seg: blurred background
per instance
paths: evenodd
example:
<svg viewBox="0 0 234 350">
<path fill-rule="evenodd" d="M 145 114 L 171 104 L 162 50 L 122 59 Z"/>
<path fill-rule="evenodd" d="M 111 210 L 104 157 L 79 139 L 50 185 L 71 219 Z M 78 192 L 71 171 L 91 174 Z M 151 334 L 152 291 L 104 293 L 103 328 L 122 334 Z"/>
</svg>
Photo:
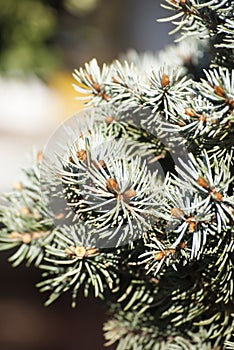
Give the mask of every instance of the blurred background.
<svg viewBox="0 0 234 350">
<path fill-rule="evenodd" d="M 53 131 L 62 121 L 83 108 L 82 103 L 76 100 L 76 95 L 72 87 L 72 71 L 94 57 L 101 63 L 110 62 L 129 48 L 134 48 L 140 51 L 150 50 L 157 51 L 173 41 L 167 34 L 170 29 L 168 24 L 157 23 L 156 19 L 168 15 L 160 6 L 161 0 L 0 0 L 0 158 L 1 162 L 0 181 L 0 192 L 9 191 L 20 175 L 20 169 L 30 163 L 28 157 L 33 148 L 41 149 Z M 0 256 L 1 265 L 0 272 L 0 350 L 103 350 L 102 324 L 105 319 L 104 309 L 97 301 L 80 299 L 77 309 L 71 311 L 70 296 L 66 296 L 47 309 L 42 306 L 46 295 L 40 295 L 34 284 L 40 280 L 40 272 L 22 267 L 14 270 L 6 260 L 10 253 L 5 253 Z"/>
</svg>

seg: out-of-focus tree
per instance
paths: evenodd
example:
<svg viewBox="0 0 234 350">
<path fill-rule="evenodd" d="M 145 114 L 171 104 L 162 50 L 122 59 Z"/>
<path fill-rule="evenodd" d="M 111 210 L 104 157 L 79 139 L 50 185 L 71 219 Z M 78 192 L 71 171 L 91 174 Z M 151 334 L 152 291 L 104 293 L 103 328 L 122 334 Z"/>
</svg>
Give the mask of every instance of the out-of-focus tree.
<svg viewBox="0 0 234 350">
<path fill-rule="evenodd" d="M 48 44 L 56 29 L 56 15 L 52 7 L 45 4 L 41 1 L 29 0 L 23 0 L 19 1 L 11 0 L 6 1 L 0 0 L 1 7 L 0 18 L 0 67 L 1 73 L 19 74 L 19 72 L 27 72 L 34 71 L 40 75 L 56 66 L 58 63 L 58 55 L 55 55 L 55 50 L 50 50 Z"/>
<path fill-rule="evenodd" d="M 62 18 L 67 15 L 73 17 L 78 17 L 86 15 L 91 11 L 93 11 L 98 3 L 98 0 L 78 0 L 22 0 L 18 1 L 12 0 L 0 0 L 0 73 L 3 75 L 18 75 L 32 72 L 42 77 L 46 76 L 62 63 L 62 51 L 59 47 L 57 39 L 63 30 L 63 22 Z M 83 25 L 79 21 L 78 25 Z"/>
</svg>

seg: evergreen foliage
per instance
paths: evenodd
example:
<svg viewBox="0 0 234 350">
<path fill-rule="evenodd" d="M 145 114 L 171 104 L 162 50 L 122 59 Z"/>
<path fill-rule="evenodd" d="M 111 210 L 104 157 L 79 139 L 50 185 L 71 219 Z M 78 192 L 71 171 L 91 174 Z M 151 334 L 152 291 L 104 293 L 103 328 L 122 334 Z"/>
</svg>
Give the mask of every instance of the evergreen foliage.
<svg viewBox="0 0 234 350">
<path fill-rule="evenodd" d="M 67 137 L 59 154 L 54 155 L 55 162 L 45 154 L 38 157 L 36 164 L 26 171 L 26 181 L 17 185 L 12 193 L 3 196 L 5 201 L 0 207 L 0 219 L 2 226 L 0 237 L 0 250 L 15 249 L 11 259 L 15 267 L 23 261 L 43 269 L 43 281 L 38 284 L 41 291 L 50 291 L 49 304 L 67 290 L 72 292 L 72 306 L 76 304 L 77 292 L 81 288 L 86 296 L 92 295 L 105 300 L 110 314 L 110 319 L 104 326 L 106 346 L 117 343 L 117 350 L 202 349 L 233 349 L 234 339 L 234 194 L 233 188 L 234 170 L 233 164 L 234 136 L 234 2 L 230 0 L 166 0 L 163 6 L 174 13 L 169 19 L 177 26 L 173 32 L 181 32 L 183 40 L 157 54 L 151 53 L 139 54 L 132 50 L 110 65 L 99 66 L 95 59 L 74 72 L 76 90 L 82 93 L 87 102 L 84 123 L 80 122 L 75 130 L 65 126 Z M 53 202 L 62 198 L 66 205 L 57 213 Z"/>
<path fill-rule="evenodd" d="M 18 1 L 12 0 L 0 0 L 1 9 L 0 18 L 0 69 L 1 75 L 10 75 L 35 74 L 44 79 L 48 79 L 48 75 L 62 65 L 62 54 L 58 48 L 58 41 L 59 31 L 64 31 L 63 18 L 64 15 L 69 16 L 69 13 L 79 21 L 79 16 L 85 15 L 94 9 L 98 5 L 98 0 L 78 0 L 22 0 Z"/>
</svg>

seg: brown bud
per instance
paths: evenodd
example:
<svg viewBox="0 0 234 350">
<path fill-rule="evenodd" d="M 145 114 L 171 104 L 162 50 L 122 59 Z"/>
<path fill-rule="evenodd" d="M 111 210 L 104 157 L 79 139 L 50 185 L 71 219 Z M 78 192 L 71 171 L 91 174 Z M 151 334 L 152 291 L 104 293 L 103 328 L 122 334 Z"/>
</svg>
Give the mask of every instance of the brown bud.
<svg viewBox="0 0 234 350">
<path fill-rule="evenodd" d="M 184 213 L 181 209 L 177 208 L 171 208 L 171 215 L 175 217 L 176 218 L 180 219 L 183 218 L 184 214 Z"/>
<path fill-rule="evenodd" d="M 105 121 L 107 124 L 111 124 L 113 121 L 115 119 L 111 116 L 107 116 L 105 119 Z"/>
<path fill-rule="evenodd" d="M 86 250 L 85 256 L 88 256 L 93 255 L 98 253 L 98 249 L 96 248 L 90 248 Z"/>
<path fill-rule="evenodd" d="M 20 212 L 25 215 L 29 215 L 30 214 L 30 210 L 26 207 L 22 207 L 21 209 L 20 207 Z"/>
<path fill-rule="evenodd" d="M 226 95 L 222 87 L 220 86 L 214 86 L 214 90 L 217 95 L 223 98 L 227 97 L 226 96 Z"/>
<path fill-rule="evenodd" d="M 134 189 L 131 189 L 127 190 L 125 193 L 124 191 L 123 197 L 125 201 L 129 201 L 131 198 L 135 197 L 137 193 L 136 192 Z"/>
<path fill-rule="evenodd" d="M 18 182 L 18 183 L 13 184 L 13 189 L 21 191 L 23 188 L 23 187 L 22 183 Z"/>
<path fill-rule="evenodd" d="M 191 220 L 190 222 L 189 220 L 189 233 L 194 233 L 197 226 L 197 222 Z"/>
<path fill-rule="evenodd" d="M 109 101 L 111 97 L 107 94 L 105 93 L 103 94 L 102 95 L 103 99 L 107 101 Z"/>
<path fill-rule="evenodd" d="M 106 165 L 104 161 L 105 160 L 98 160 L 99 165 L 103 168 L 107 166 Z"/>
<path fill-rule="evenodd" d="M 185 242 L 181 242 L 180 244 L 180 248 L 183 249 L 187 246 L 187 243 Z"/>
<path fill-rule="evenodd" d="M 93 83 L 92 85 L 93 87 L 98 93 L 102 91 L 101 90 L 100 84 L 96 83 Z"/>
<path fill-rule="evenodd" d="M 42 237 L 44 232 L 33 232 L 32 235 L 32 239 L 37 239 Z"/>
<path fill-rule="evenodd" d="M 161 84 L 163 88 L 169 85 L 170 83 L 169 76 L 165 74 L 163 74 L 161 80 Z"/>
<path fill-rule="evenodd" d="M 160 280 L 154 277 L 153 277 L 149 280 L 153 283 L 157 284 L 161 281 Z"/>
<path fill-rule="evenodd" d="M 22 236 L 19 232 L 15 231 L 12 231 L 9 236 L 11 240 L 12 239 L 21 239 L 22 237 Z"/>
<path fill-rule="evenodd" d="M 69 256 L 71 256 L 75 254 L 75 247 L 73 246 L 69 246 L 71 247 L 66 247 L 65 249 L 65 253 Z"/>
<path fill-rule="evenodd" d="M 213 195 L 217 201 L 222 202 L 223 198 L 222 194 L 218 192 L 214 189 L 211 190 L 213 191 L 211 191 Z"/>
<path fill-rule="evenodd" d="M 109 178 L 106 182 L 106 186 L 109 192 L 114 193 L 112 194 L 116 194 L 119 190 L 119 187 L 115 179 L 111 178 Z"/>
<path fill-rule="evenodd" d="M 75 248 L 75 253 L 77 257 L 84 257 L 86 253 L 86 251 L 85 247 L 81 246 Z"/>
<path fill-rule="evenodd" d="M 191 117 L 195 117 L 197 115 L 195 111 L 193 110 L 195 109 L 189 108 L 185 108 L 185 114 Z"/>
<path fill-rule="evenodd" d="M 22 235 L 22 239 L 23 243 L 28 244 L 31 242 L 32 238 L 31 234 L 27 233 L 26 233 Z"/>
<path fill-rule="evenodd" d="M 70 156 L 69 159 L 70 163 L 75 164 L 75 162 L 72 156 Z"/>
<path fill-rule="evenodd" d="M 37 154 L 37 162 L 41 162 L 43 158 L 43 152 L 41 151 L 40 150 Z"/>
<path fill-rule="evenodd" d="M 65 216 L 64 213 L 59 213 L 55 215 L 55 217 L 57 220 L 61 220 L 64 219 Z"/>
<path fill-rule="evenodd" d="M 154 260 L 159 261 L 166 255 L 165 252 L 166 251 L 162 251 L 160 252 L 156 254 L 155 253 Z"/>
<path fill-rule="evenodd" d="M 204 178 L 200 177 L 198 177 L 197 181 L 198 185 L 206 189 L 209 189 L 210 188 L 209 184 Z"/>
<path fill-rule="evenodd" d="M 179 119 L 178 121 L 178 125 L 181 127 L 185 126 L 185 122 L 183 120 Z"/>
<path fill-rule="evenodd" d="M 85 161 L 87 157 L 87 153 L 86 150 L 82 149 L 81 150 L 77 152 L 77 156 L 79 160 L 84 161 Z"/>
</svg>

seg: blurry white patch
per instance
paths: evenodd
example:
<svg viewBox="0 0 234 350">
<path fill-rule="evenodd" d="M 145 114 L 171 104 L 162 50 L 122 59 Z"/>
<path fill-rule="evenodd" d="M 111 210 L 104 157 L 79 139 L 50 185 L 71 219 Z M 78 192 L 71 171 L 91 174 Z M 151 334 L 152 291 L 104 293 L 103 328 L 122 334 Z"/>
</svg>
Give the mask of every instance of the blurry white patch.
<svg viewBox="0 0 234 350">
<path fill-rule="evenodd" d="M 12 79 L 6 79 L 0 78 L 0 132 L 4 131 L 16 133 L 24 133 L 37 134 L 54 125 L 56 120 L 60 117 L 61 112 L 59 97 L 55 91 L 48 87 L 39 80 L 35 78 L 33 78 L 23 81 Z"/>
<path fill-rule="evenodd" d="M 61 120 L 64 110 L 61 99 L 58 93 L 47 86 L 42 82 L 36 78 L 32 78 L 24 81 L 13 79 L 6 79 L 0 78 L 0 160 L 1 164 L 0 181 L 0 192 L 4 191 L 8 191 L 13 183 L 19 181 L 20 173 L 21 168 L 30 164 L 28 156 L 34 147 L 39 150 L 43 148 L 47 141 L 49 136 L 55 129 Z"/>
</svg>

